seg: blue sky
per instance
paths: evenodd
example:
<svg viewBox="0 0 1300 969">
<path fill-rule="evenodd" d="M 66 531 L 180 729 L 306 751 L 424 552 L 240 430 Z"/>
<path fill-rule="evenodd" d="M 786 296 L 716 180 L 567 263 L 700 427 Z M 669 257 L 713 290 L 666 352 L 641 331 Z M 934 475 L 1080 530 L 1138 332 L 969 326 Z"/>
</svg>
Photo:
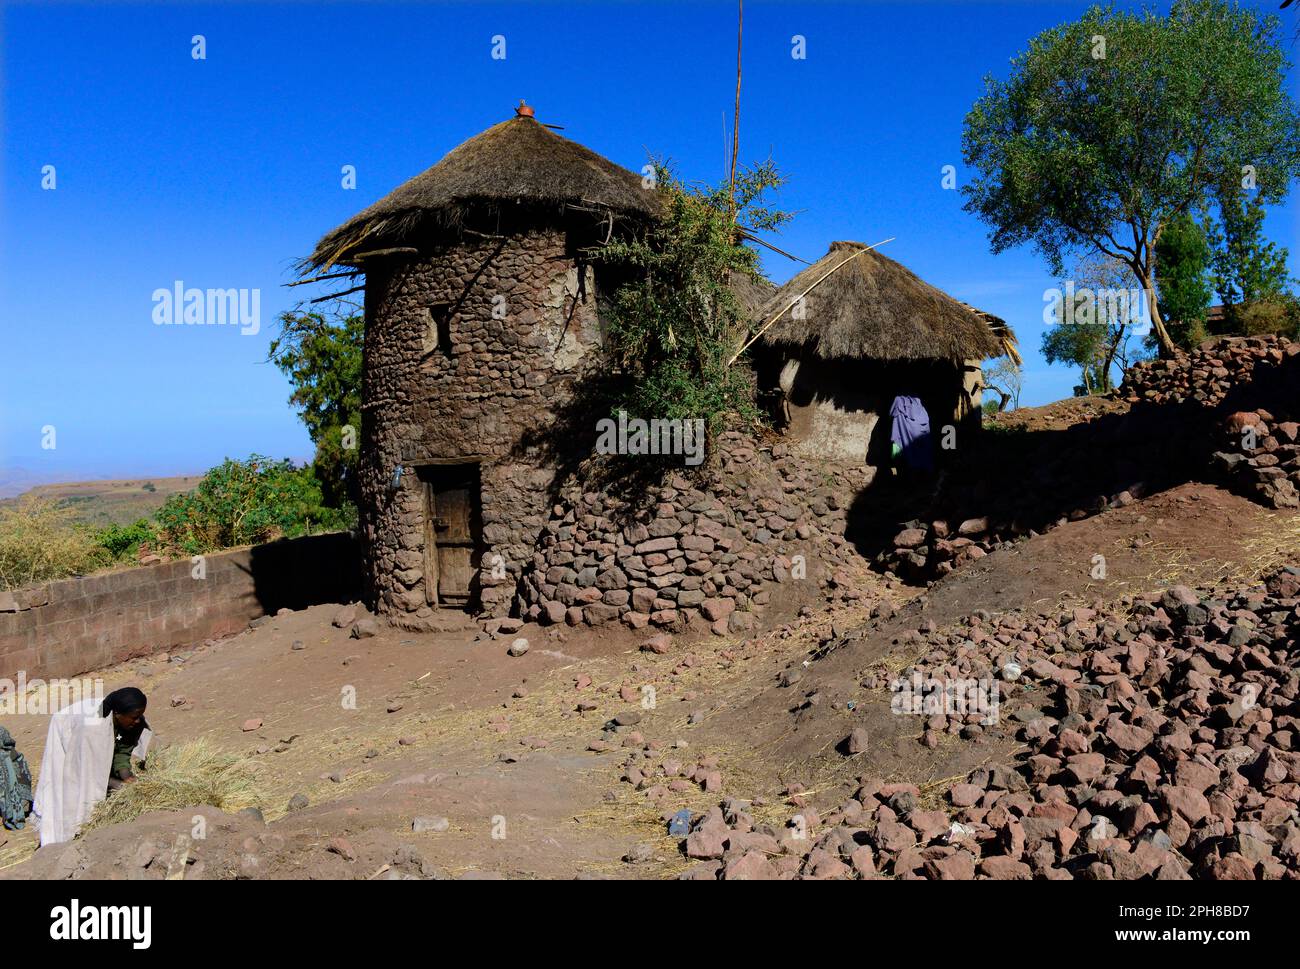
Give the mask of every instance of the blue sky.
<svg viewBox="0 0 1300 969">
<path fill-rule="evenodd" d="M 40 479 L 190 473 L 250 452 L 305 458 L 311 445 L 287 402 L 288 384 L 264 359 L 277 314 L 305 294 L 282 286 L 320 235 L 436 161 L 455 145 L 509 115 L 522 96 L 566 135 L 629 167 L 640 168 L 649 153 L 669 156 L 687 179 L 720 179 L 734 88 L 735 3 L 323 4 L 7 4 L 0 13 L 0 313 L 5 361 L 0 396 L 0 472 L 19 466 Z M 960 125 L 987 72 L 1004 75 L 1010 58 L 1037 32 L 1080 14 L 1084 2 L 781 4 L 751 1 L 746 6 L 741 161 L 772 156 L 791 178 L 779 202 L 799 215 L 776 242 L 809 260 L 822 256 L 831 240 L 896 238 L 886 250 L 926 280 L 1013 323 L 1026 354 L 1024 405 L 1067 397 L 1076 375 L 1040 359 L 1043 291 L 1053 283 L 1042 260 L 1028 249 L 992 256 L 984 226 L 962 211 L 959 193 L 941 189 L 941 166 L 953 164 L 962 180 Z M 155 327 L 152 294 L 178 280 L 194 287 L 261 289 L 261 331 L 245 336 L 235 327 Z M 1271 213 L 1267 231 L 1297 254 L 1297 201 Z M 795 273 L 797 264 L 769 255 L 764 267 L 777 282 Z M 806 37 L 806 60 L 791 58 L 791 37 Z M 356 190 L 341 187 L 343 165 L 356 166 Z M 206 60 L 191 58 L 191 37 L 206 39 Z M 42 190 L 42 169 L 54 165 L 58 188 Z M 491 58 L 492 37 L 506 37 L 506 59 Z M 46 425 L 55 427 L 57 448 L 40 447 Z"/>
</svg>

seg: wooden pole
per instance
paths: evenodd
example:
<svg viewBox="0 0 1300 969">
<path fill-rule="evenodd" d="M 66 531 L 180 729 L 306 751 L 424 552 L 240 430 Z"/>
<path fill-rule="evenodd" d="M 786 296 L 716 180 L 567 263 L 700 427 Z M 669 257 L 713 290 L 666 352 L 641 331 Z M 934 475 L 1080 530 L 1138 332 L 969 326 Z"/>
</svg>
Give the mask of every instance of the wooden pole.
<svg viewBox="0 0 1300 969">
<path fill-rule="evenodd" d="M 732 365 L 738 357 L 783 315 L 825 280 L 849 262 L 867 252 L 897 238 L 891 237 L 875 244 L 858 250 L 834 266 L 820 277 L 791 302 L 785 306 L 761 327 L 729 360 L 727 366 Z"/>
<path fill-rule="evenodd" d="M 737 61 L 737 73 L 734 110 L 732 150 L 730 159 L 729 192 L 731 214 L 733 223 L 736 219 L 735 186 L 735 176 L 737 164 L 739 139 L 738 132 L 740 109 L 743 20 L 743 0 L 738 0 Z"/>
<path fill-rule="evenodd" d="M 309 301 L 312 304 L 318 303 L 334 299 L 365 289 L 365 285 L 361 285 L 349 289 L 313 299 Z"/>
</svg>

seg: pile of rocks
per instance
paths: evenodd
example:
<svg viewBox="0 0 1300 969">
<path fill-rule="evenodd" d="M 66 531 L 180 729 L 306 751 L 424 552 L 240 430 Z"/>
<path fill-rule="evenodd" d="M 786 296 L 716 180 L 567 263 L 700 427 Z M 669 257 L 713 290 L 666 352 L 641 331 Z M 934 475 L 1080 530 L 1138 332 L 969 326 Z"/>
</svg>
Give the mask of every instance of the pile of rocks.
<svg viewBox="0 0 1300 969">
<path fill-rule="evenodd" d="M 1217 337 L 1206 341 L 1177 360 L 1161 359 L 1138 362 L 1127 371 L 1120 393 L 1130 402 L 1175 403 L 1192 402 L 1209 407 L 1218 406 L 1238 385 L 1250 381 L 1255 367 L 1262 362 L 1281 363 L 1286 357 L 1300 354 L 1300 344 L 1278 335 L 1263 335 L 1251 337 Z"/>
<path fill-rule="evenodd" d="M 823 819 L 807 809 L 784 827 L 756 825 L 742 802 L 732 801 L 696 818 L 681 850 L 702 860 L 686 877 L 851 877 L 1045 879 L 1297 879 L 1300 867 L 1300 569 L 1286 568 L 1258 587 L 1198 594 L 1184 587 L 1128 601 L 1108 613 L 1082 607 L 1054 616 L 973 616 L 956 628 L 916 630 L 913 636 L 935 647 L 901 680 L 941 684 L 996 680 L 1002 695 L 996 719 L 983 712 L 931 713 L 925 720 L 922 744 L 949 730 L 975 743 L 987 736 L 1013 735 L 1028 748 L 1013 766 L 982 768 L 940 792 L 863 777 L 855 794 Z M 797 785 L 786 792 L 797 807 L 806 801 Z M 879 686 L 873 673 L 863 685 Z"/>
<path fill-rule="evenodd" d="M 865 484 L 866 468 L 811 464 L 793 455 L 785 444 L 763 445 L 738 431 L 728 431 L 718 439 L 719 466 L 694 478 L 677 472 L 628 501 L 599 488 L 568 487 L 546 523 L 531 564 L 519 586 L 517 614 L 531 622 L 597 625 L 620 621 L 636 630 L 651 625 L 673 631 L 704 627 L 718 634 L 750 630 L 780 585 L 808 581 L 811 589 L 835 599 L 854 600 L 867 564 L 845 538 L 847 507 Z"/>
<path fill-rule="evenodd" d="M 1292 420 L 1278 420 L 1270 410 L 1260 408 L 1252 411 L 1237 411 L 1225 417 L 1221 430 L 1225 449 L 1214 453 L 1214 460 L 1228 475 L 1232 483 L 1244 493 L 1273 508 L 1300 508 L 1300 424 Z"/>
</svg>

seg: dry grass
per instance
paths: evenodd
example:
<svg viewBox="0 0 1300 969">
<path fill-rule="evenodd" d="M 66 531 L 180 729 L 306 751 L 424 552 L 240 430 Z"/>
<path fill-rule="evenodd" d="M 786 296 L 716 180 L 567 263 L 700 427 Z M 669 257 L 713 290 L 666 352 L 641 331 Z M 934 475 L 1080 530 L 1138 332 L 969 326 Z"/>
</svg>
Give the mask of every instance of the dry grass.
<svg viewBox="0 0 1300 969">
<path fill-rule="evenodd" d="M 92 570 L 99 564 L 96 557 L 97 547 L 91 532 L 76 525 L 77 511 L 46 498 L 26 495 L 13 504 L 0 506 L 0 589 L 12 589 Z"/>
<path fill-rule="evenodd" d="M 147 770 L 141 770 L 135 782 L 127 785 L 99 803 L 83 827 L 82 832 L 132 820 L 147 812 L 207 805 L 229 812 L 261 805 L 263 793 L 259 768 L 249 761 L 219 750 L 204 737 L 193 741 L 164 749 L 147 761 Z"/>
</svg>

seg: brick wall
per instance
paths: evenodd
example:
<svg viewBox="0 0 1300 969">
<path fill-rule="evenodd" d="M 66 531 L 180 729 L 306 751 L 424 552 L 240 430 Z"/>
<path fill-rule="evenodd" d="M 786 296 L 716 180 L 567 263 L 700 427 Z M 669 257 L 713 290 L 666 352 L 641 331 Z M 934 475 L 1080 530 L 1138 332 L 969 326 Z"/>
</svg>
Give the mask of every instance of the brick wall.
<svg viewBox="0 0 1300 969">
<path fill-rule="evenodd" d="M 54 582 L 10 593 L 0 592 L 0 678 L 14 679 L 21 669 L 30 678 L 70 677 L 133 657 L 235 633 L 254 619 L 282 608 L 302 608 L 314 604 L 355 600 L 359 593 L 359 558 L 355 540 L 346 533 L 298 538 L 205 557 L 205 578 L 195 578 L 190 560 Z"/>
</svg>

